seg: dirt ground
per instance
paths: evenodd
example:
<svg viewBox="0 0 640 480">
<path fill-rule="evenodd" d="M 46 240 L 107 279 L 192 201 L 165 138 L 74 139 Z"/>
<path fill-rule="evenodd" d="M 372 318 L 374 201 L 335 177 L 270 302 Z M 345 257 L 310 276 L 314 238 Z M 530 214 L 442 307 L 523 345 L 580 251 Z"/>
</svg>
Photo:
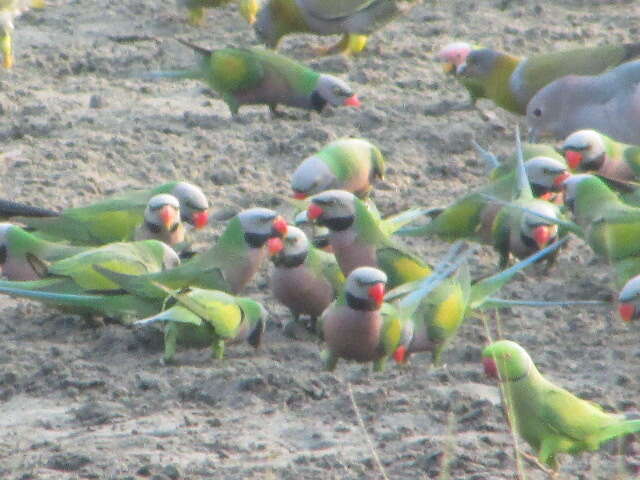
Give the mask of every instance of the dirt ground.
<svg viewBox="0 0 640 480">
<path fill-rule="evenodd" d="M 293 118 L 271 119 L 265 107 L 243 108 L 241 122 L 233 122 L 224 103 L 195 82 L 149 82 L 138 79 L 141 72 L 188 65 L 193 54 L 172 39 L 178 36 L 212 48 L 254 43 L 254 36 L 233 7 L 209 11 L 206 29 L 188 26 L 172 0 L 54 1 L 45 10 L 28 13 L 16 21 L 16 69 L 0 72 L 0 151 L 13 151 L 0 166 L 1 195 L 54 208 L 83 204 L 111 193 L 182 178 L 201 185 L 215 208 L 239 209 L 259 205 L 290 212 L 282 197 L 289 195 L 288 178 L 299 161 L 331 140 L 347 135 L 366 137 L 381 147 L 388 159 L 388 176 L 374 195 L 381 209 L 388 214 L 415 205 L 443 205 L 485 180 L 483 167 L 468 144 L 472 137 L 501 155 L 510 152 L 516 118 L 482 102 L 491 120 L 454 108 L 468 99 L 463 89 L 445 78 L 433 56 L 446 42 L 461 39 L 523 54 L 579 45 L 637 40 L 640 5 L 630 1 L 500 1 L 442 0 L 425 2 L 374 36 L 366 53 L 357 59 L 312 58 L 308 47 L 332 40 L 301 36 L 286 38 L 280 50 L 323 71 L 347 78 L 363 100 L 363 109 L 334 109 L 319 115 L 290 110 Z M 248 293 L 265 302 L 273 317 L 263 347 L 256 353 L 247 345 L 231 346 L 223 363 L 210 360 L 208 351 L 179 351 L 177 366 L 161 366 L 162 339 L 158 332 L 111 325 L 95 330 L 80 319 L 30 302 L 0 297 L 0 479 L 201 479 L 208 478 L 321 479 L 382 478 L 367 439 L 368 435 L 389 479 L 516 479 L 515 447 L 501 410 L 497 385 L 483 376 L 479 354 L 488 337 L 481 321 L 470 317 L 444 356 L 446 367 L 432 368 L 428 355 L 414 357 L 407 368 L 390 367 L 384 374 L 373 374 L 361 365 L 341 363 L 334 374 L 322 372 L 316 343 L 285 339 L 277 326 L 287 315 L 269 296 L 266 271 L 253 282 Z M 582 396 L 617 411 L 638 410 L 640 359 L 637 325 L 626 326 L 605 309 L 512 310 L 500 313 L 502 336 L 522 343 L 548 378 Z M 502 292 L 504 297 L 549 299 L 606 298 L 613 292 L 609 272 L 579 240 L 574 239 L 546 278 L 539 269 L 520 276 Z M 640 459 L 600 452 L 563 458 L 560 478 L 584 479 L 632 478 Z M 410 244 L 433 264 L 448 246 L 440 242 L 417 240 Z M 498 257 L 485 247 L 472 263 L 475 276 L 493 271 Z M 107 35 L 149 35 L 161 41 L 114 43 Z M 544 479 L 548 475 L 524 462 L 526 479 Z M 360 410 L 367 434 L 359 427 L 349 388 Z M 210 230 L 199 237 L 203 245 L 216 237 Z"/>
</svg>

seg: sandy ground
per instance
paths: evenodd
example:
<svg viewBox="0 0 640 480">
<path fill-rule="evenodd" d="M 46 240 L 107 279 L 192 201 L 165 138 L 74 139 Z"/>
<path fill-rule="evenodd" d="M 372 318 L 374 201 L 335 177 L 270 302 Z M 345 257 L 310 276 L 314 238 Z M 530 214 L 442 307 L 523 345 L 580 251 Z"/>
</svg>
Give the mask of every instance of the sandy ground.
<svg viewBox="0 0 640 480">
<path fill-rule="evenodd" d="M 210 11 L 206 29 L 188 26 L 172 1 L 56 1 L 46 10 L 26 14 L 17 21 L 15 70 L 0 72 L 0 150 L 20 150 L 0 166 L 2 195 L 57 208 L 82 204 L 107 194 L 181 177 L 201 185 L 216 208 L 238 209 L 259 205 L 289 211 L 281 197 L 289 194 L 288 177 L 299 161 L 329 141 L 344 135 L 364 136 L 379 145 L 388 157 L 388 177 L 375 194 L 382 211 L 389 213 L 414 205 L 443 205 L 484 180 L 483 168 L 468 145 L 471 136 L 500 154 L 509 152 L 516 119 L 483 102 L 492 120 L 452 108 L 468 100 L 462 88 L 444 78 L 433 54 L 450 40 L 465 39 L 522 54 L 578 45 L 637 40 L 639 8 L 633 1 L 513 1 L 502 11 L 497 1 L 445 0 L 425 2 L 372 38 L 367 54 L 351 61 L 340 58 L 312 59 L 307 45 L 322 43 L 322 39 L 300 36 L 283 41 L 282 52 L 349 80 L 364 101 L 362 110 L 338 109 L 319 115 L 290 110 L 293 118 L 272 120 L 261 106 L 242 109 L 242 123 L 232 122 L 225 105 L 193 81 L 148 83 L 135 77 L 140 72 L 190 64 L 193 55 L 172 39 L 177 36 L 210 47 L 254 43 L 253 35 L 233 8 Z M 334 374 L 321 372 L 317 344 L 286 339 L 273 324 L 262 349 L 255 353 L 247 345 L 230 347 L 223 363 L 212 362 L 207 351 L 180 351 L 177 366 L 160 366 L 162 339 L 156 332 L 110 326 L 94 330 L 79 319 L 30 302 L 0 298 L 0 477 L 8 479 L 242 478 L 315 479 L 381 478 L 349 397 L 349 386 L 388 479 L 515 479 L 514 445 L 500 407 L 497 386 L 482 375 L 479 357 L 487 336 L 481 321 L 470 318 L 444 356 L 446 367 L 431 368 L 429 355 L 416 356 L 407 368 L 390 368 L 383 374 L 371 374 L 364 366 L 342 363 Z M 514 310 L 501 312 L 501 335 L 524 344 L 544 374 L 569 389 L 612 410 L 638 410 L 640 355 L 637 326 L 625 326 L 606 310 Z M 503 293 L 518 298 L 605 298 L 612 293 L 608 271 L 578 239 L 573 241 L 547 278 L 535 271 L 518 277 Z M 601 452 L 563 459 L 560 478 L 591 479 L 630 478 L 640 459 Z M 287 314 L 270 298 L 264 273 L 252 283 L 249 293 L 266 302 L 275 325 Z M 448 247 L 438 241 L 411 241 L 412 246 L 433 263 Z M 497 256 L 486 247 L 472 264 L 476 276 L 495 270 Z M 107 35 L 150 35 L 161 40 L 121 44 L 108 40 Z M 543 472 L 525 462 L 526 479 L 547 478 Z M 214 240 L 213 232 L 198 237 L 204 243 Z"/>
</svg>

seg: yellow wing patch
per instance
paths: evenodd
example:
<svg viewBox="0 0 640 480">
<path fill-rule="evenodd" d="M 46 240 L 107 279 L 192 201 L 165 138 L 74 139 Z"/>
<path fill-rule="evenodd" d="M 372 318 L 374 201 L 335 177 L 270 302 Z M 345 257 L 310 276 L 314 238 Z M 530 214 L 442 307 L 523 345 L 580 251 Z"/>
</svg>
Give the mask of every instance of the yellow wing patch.
<svg viewBox="0 0 640 480">
<path fill-rule="evenodd" d="M 453 289 L 446 299 L 439 304 L 436 309 L 434 323 L 444 330 L 449 331 L 455 330 L 459 325 L 462 320 L 465 309 L 463 294 L 462 290 L 458 287 Z"/>
<path fill-rule="evenodd" d="M 421 265 L 411 258 L 407 257 L 401 257 L 393 261 L 394 268 L 402 278 L 404 282 L 411 282 L 423 278 L 431 273 L 431 268 Z"/>
<path fill-rule="evenodd" d="M 213 326 L 218 336 L 225 338 L 234 338 L 242 320 L 242 314 L 240 308 L 235 304 L 215 302 L 207 302 L 207 304 L 203 305 L 208 315 L 205 320 Z"/>
</svg>

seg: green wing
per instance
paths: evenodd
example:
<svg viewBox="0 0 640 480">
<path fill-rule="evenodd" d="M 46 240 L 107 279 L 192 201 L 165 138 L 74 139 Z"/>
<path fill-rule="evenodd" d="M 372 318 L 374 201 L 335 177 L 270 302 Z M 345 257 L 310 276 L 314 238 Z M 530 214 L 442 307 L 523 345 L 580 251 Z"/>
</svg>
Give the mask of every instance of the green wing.
<svg viewBox="0 0 640 480">
<path fill-rule="evenodd" d="M 254 50 L 250 49 L 227 48 L 213 52 L 209 58 L 209 68 L 206 70 L 208 75 L 207 80 L 214 89 L 222 93 L 235 93 L 252 88 L 260 84 L 264 78 L 265 72 L 263 63 L 260 61 L 260 57 Z"/>
<path fill-rule="evenodd" d="M 312 271 L 320 273 L 332 286 L 336 293 L 341 291 L 345 282 L 345 277 L 337 263 L 334 255 L 322 251 L 314 248 L 309 251 L 307 258 L 307 262 Z"/>
<path fill-rule="evenodd" d="M 302 0 L 303 8 L 315 17 L 327 20 L 335 19 L 350 16 L 368 7 L 379 0 Z"/>
<path fill-rule="evenodd" d="M 429 275 L 432 271 L 431 267 L 415 256 L 392 246 L 388 246 L 377 249 L 377 262 L 380 269 L 385 272 L 388 278 L 388 288 L 392 289 L 402 284 L 419 280 Z"/>
</svg>

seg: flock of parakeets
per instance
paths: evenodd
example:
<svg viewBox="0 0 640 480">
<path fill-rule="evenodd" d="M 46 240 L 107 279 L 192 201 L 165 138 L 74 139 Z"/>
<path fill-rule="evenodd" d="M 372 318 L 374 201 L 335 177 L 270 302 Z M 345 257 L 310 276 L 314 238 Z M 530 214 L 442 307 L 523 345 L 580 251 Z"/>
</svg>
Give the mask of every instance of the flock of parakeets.
<svg viewBox="0 0 640 480">
<path fill-rule="evenodd" d="M 502 162 L 473 142 L 491 169 L 486 183 L 444 207 L 414 208 L 383 219 L 370 196 L 376 180 L 385 176 L 385 160 L 380 150 L 367 140 L 350 138 L 336 140 L 302 162 L 291 177 L 292 200 L 297 212 L 290 226 L 279 213 L 261 207 L 244 210 L 231 219 L 215 244 L 202 252 L 191 252 L 186 223 L 197 229 L 208 226 L 208 200 L 198 186 L 176 181 L 145 191 L 136 191 L 58 212 L 1 199 L 0 216 L 13 222 L 0 224 L 1 293 L 38 300 L 73 313 L 136 325 L 163 324 L 165 339 L 164 363 L 174 361 L 177 346 L 210 347 L 215 358 L 223 358 L 225 345 L 244 340 L 258 347 L 268 315 L 260 303 L 239 295 L 268 257 L 273 264 L 270 286 L 273 296 L 292 313 L 282 328 L 290 337 L 305 328 L 322 342 L 323 367 L 333 371 L 340 359 L 372 363 L 379 372 L 391 358 L 402 365 L 416 352 L 431 352 L 436 364 L 466 318 L 481 309 L 518 305 L 551 305 L 544 302 L 517 302 L 492 296 L 518 272 L 543 258 L 550 268 L 566 236 L 576 234 L 613 267 L 619 292 L 617 309 L 625 322 L 640 317 L 640 154 L 640 94 L 640 64 L 631 60 L 640 55 L 640 44 L 610 45 L 520 57 L 457 41 L 440 50 L 445 72 L 468 89 L 473 107 L 483 97 L 513 114 L 526 116 L 532 141 L 547 135 L 563 141 L 559 148 L 546 144 L 516 142 L 515 154 Z M 632 415 L 613 415 L 545 380 L 521 345 L 502 339 L 484 348 L 482 359 L 487 375 L 501 379 L 511 426 L 530 444 L 542 464 L 557 469 L 557 454 L 595 450 L 608 440 L 640 431 L 640 420 Z M 228 48 L 212 51 L 184 42 L 198 54 L 199 64 L 192 69 L 149 73 L 148 78 L 199 78 L 219 94 L 235 117 L 243 104 L 265 104 L 274 114 L 279 104 L 320 111 L 328 105 L 357 107 L 361 104 L 349 85 L 337 77 L 321 74 L 273 51 L 259 48 Z M 339 42 L 322 53 L 358 54 L 365 48 L 369 36 L 404 11 L 394 0 L 236 0 L 242 13 L 268 48 L 275 48 L 282 37 L 296 32 L 343 36 Z M 398 242 L 401 236 L 433 236 L 454 243 L 446 257 L 433 268 Z M 472 282 L 466 262 L 472 251 L 462 240 L 491 245 L 500 256 L 498 273 Z M 13 19 L 28 7 L 42 7 L 42 1 L 0 0 L 3 65 L 11 68 Z M 219 6 L 231 0 L 181 0 L 191 23 L 203 24 L 206 8 Z"/>
</svg>

